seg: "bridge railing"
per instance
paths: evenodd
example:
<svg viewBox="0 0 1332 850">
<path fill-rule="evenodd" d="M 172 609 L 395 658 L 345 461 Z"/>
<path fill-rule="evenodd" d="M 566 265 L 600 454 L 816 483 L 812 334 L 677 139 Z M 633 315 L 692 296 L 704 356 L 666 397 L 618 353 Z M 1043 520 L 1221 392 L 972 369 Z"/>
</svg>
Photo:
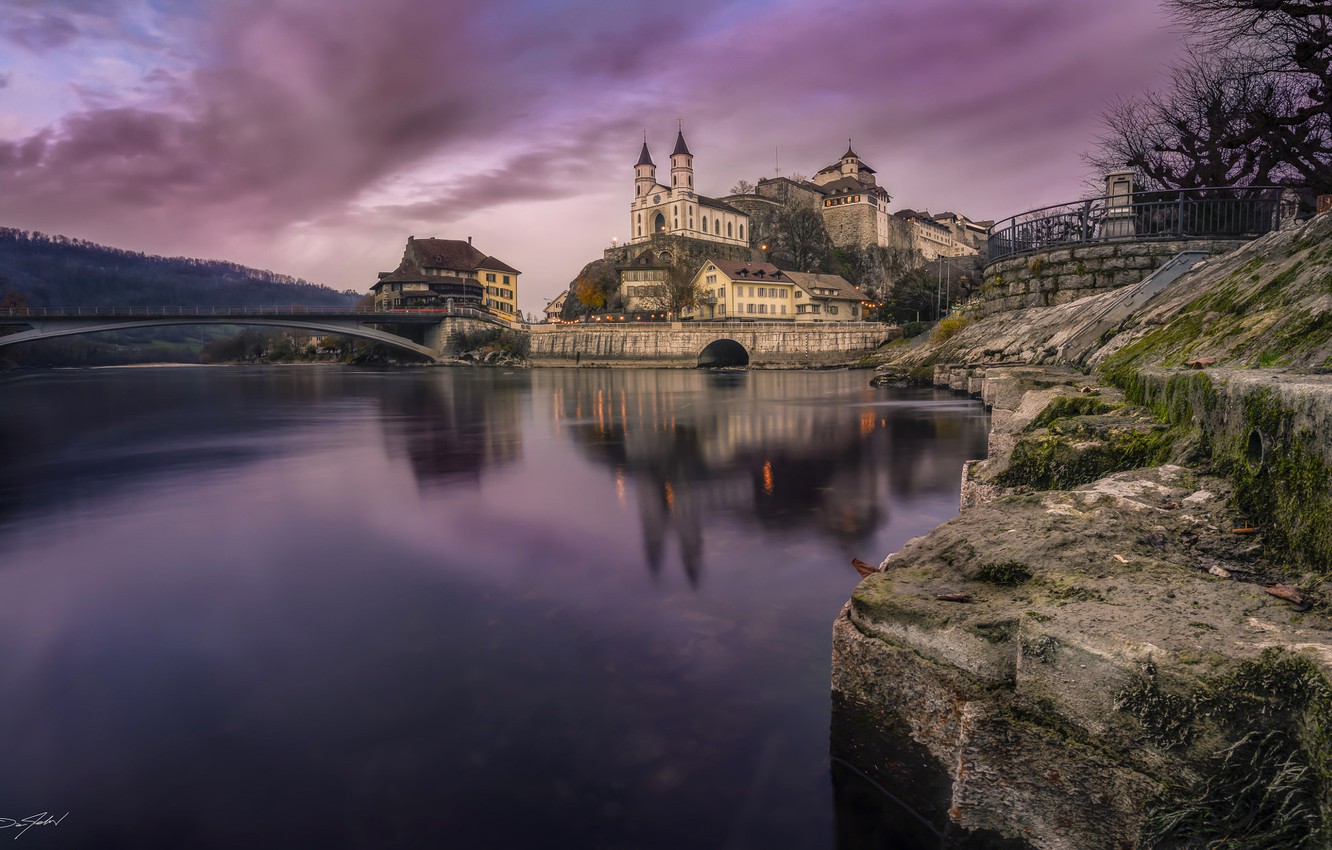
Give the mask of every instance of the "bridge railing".
<svg viewBox="0 0 1332 850">
<path fill-rule="evenodd" d="M 619 321 L 594 322 L 569 322 L 531 325 L 529 329 L 540 334 L 570 330 L 618 330 L 627 328 L 668 331 L 693 329 L 703 331 L 736 330 L 765 330 L 780 329 L 784 330 L 846 329 L 862 330 L 886 328 L 893 325 L 879 322 L 853 321 L 828 321 L 810 322 L 780 321 L 776 322 L 726 321 L 705 320 L 701 321 L 651 322 Z"/>
<path fill-rule="evenodd" d="M 1280 228 L 1283 215 L 1281 186 L 1249 186 L 1245 187 L 1208 187 L 1183 190 L 1141 191 L 1128 196 L 1103 196 L 1030 210 L 992 225 L 988 241 L 990 262 L 1036 249 L 1118 240 L 1207 239 L 1251 239 Z"/>
<path fill-rule="evenodd" d="M 440 308 L 374 308 L 318 307 L 291 305 L 258 307 L 184 306 L 73 307 L 0 308 L 0 317 L 27 318 L 57 318 L 94 317 L 128 318 L 141 317 L 151 318 L 187 316 L 192 317 L 212 316 L 227 317 L 272 317 L 311 316 L 330 318 L 361 318 L 369 320 L 381 319 L 386 322 L 408 318 L 463 317 L 492 321 L 502 321 L 487 311 L 466 307 Z"/>
</svg>

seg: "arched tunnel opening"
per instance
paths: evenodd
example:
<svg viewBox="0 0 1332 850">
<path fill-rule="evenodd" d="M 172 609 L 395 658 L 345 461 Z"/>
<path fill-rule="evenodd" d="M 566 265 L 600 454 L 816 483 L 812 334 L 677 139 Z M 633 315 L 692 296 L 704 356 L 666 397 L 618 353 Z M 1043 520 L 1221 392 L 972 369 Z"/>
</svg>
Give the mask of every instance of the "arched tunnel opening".
<svg viewBox="0 0 1332 850">
<path fill-rule="evenodd" d="M 734 340 L 728 339 L 718 339 L 708 345 L 699 353 L 697 366 L 701 368 L 730 367 L 747 366 L 750 361 L 749 355 L 744 346 Z"/>
</svg>

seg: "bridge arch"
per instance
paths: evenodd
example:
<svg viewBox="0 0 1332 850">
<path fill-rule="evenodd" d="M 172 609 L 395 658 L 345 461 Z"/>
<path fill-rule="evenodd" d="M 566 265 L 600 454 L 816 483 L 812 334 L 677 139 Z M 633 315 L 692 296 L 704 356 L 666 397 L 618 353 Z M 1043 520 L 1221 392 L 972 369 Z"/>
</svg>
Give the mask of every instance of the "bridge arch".
<svg viewBox="0 0 1332 850">
<path fill-rule="evenodd" d="M 438 360 L 439 352 L 395 334 L 366 326 L 354 321 L 343 321 L 253 316 L 183 316 L 134 319 L 104 317 L 75 322 L 71 321 L 47 322 L 35 317 L 22 319 L 31 329 L 0 336 L 0 347 L 25 342 L 69 336 L 137 328 L 215 324 L 291 328 L 365 339 L 422 355 L 432 360 Z"/>
<path fill-rule="evenodd" d="M 722 338 L 713 341 L 703 348 L 697 359 L 697 365 L 702 368 L 747 366 L 750 362 L 750 354 L 742 344 L 730 338 Z"/>
</svg>

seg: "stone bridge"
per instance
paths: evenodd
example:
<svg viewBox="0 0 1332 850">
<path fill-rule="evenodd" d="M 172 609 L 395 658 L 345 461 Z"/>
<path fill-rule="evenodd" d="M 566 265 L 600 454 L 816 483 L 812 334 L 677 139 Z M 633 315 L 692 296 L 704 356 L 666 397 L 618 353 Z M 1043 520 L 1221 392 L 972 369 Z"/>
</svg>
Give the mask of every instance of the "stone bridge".
<svg viewBox="0 0 1332 850">
<path fill-rule="evenodd" d="M 898 328 L 870 322 L 820 323 L 677 322 L 673 323 L 631 323 L 540 325 L 531 327 L 531 358 L 537 363 L 626 364 L 685 366 L 818 366 L 851 362 L 898 335 Z"/>
<path fill-rule="evenodd" d="M 58 337 L 137 328 L 212 324 L 269 326 L 367 339 L 436 360 L 452 355 L 458 332 L 474 332 L 509 326 L 482 311 L 469 309 L 394 311 L 298 307 L 126 307 L 122 308 L 48 308 L 0 310 L 0 325 L 19 328 L 16 332 L 0 335 L 0 346 Z"/>
<path fill-rule="evenodd" d="M 789 366 L 828 365 L 851 362 L 897 335 L 897 328 L 873 323 L 696 323 L 541 325 L 530 327 L 532 361 L 539 363 L 609 363 L 681 366 Z M 66 336 L 135 328 L 211 324 L 271 326 L 371 340 L 440 361 L 456 355 L 461 337 L 510 326 L 482 311 L 468 309 L 387 311 L 317 308 L 128 307 L 118 308 L 24 309 L 0 310 L 0 325 L 18 330 L 0 336 L 0 346 Z"/>
</svg>

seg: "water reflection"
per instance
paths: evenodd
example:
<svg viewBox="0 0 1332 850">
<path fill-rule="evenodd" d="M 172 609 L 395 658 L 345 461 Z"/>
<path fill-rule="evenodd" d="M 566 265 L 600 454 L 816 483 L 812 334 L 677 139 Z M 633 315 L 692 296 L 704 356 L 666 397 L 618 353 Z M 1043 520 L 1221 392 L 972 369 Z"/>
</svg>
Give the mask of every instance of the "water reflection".
<svg viewBox="0 0 1332 850">
<path fill-rule="evenodd" d="M 705 526 L 714 521 L 746 522 L 765 534 L 787 536 L 819 533 L 849 556 L 865 553 L 876 532 L 888 523 L 892 501 L 956 490 L 960 473 L 953 452 L 983 457 L 986 436 L 977 406 L 930 391 L 902 394 L 890 401 L 869 387 L 829 394 L 826 374 L 565 371 L 539 373 L 534 386 L 552 399 L 552 417 L 593 460 L 613 468 L 619 489 L 629 480 L 636 497 L 647 565 L 653 576 L 660 574 L 668 541 L 676 541 L 685 574 L 695 586 L 703 573 Z"/>
<path fill-rule="evenodd" d="M 492 381 L 455 380 L 454 372 L 435 373 L 416 381 L 391 383 L 378 397 L 385 442 L 390 456 L 406 458 L 423 490 L 447 486 L 454 479 L 477 481 L 483 469 L 515 462 L 522 457 L 521 413 L 530 389 L 529 372 L 505 374 Z"/>
<path fill-rule="evenodd" d="M 857 579 L 845 556 L 876 557 L 954 513 L 961 459 L 984 452 L 985 422 L 978 405 L 940 396 L 868 389 L 863 373 L 752 373 L 720 376 L 692 372 L 274 369 L 195 368 L 42 373 L 0 383 L 0 597 L 16 601 L 0 621 L 0 740 L 6 743 L 0 817 L 58 808 L 74 813 L 58 832 L 24 835 L 24 846 L 613 847 L 852 847 L 896 815 L 850 815 L 844 779 L 830 772 L 828 684 L 831 621 Z"/>
</svg>

